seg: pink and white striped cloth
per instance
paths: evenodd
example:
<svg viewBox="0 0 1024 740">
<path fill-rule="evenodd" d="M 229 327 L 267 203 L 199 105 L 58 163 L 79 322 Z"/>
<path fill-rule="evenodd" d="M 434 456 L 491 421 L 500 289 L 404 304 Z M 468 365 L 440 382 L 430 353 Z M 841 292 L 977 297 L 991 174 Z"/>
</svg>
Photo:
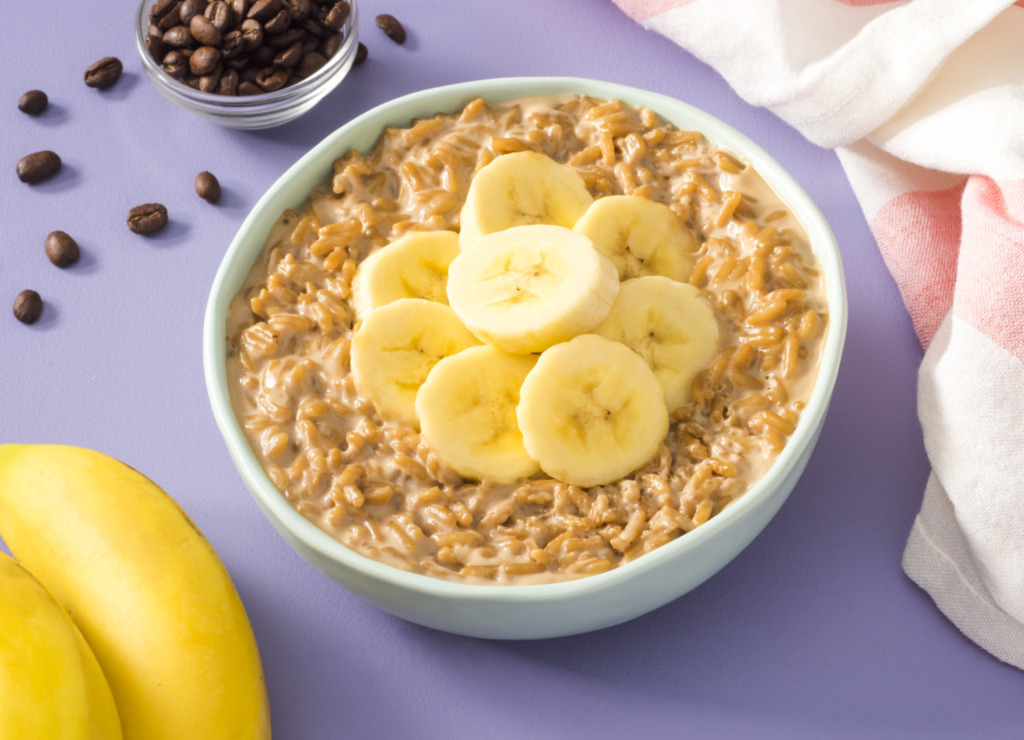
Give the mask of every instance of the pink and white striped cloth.
<svg viewBox="0 0 1024 740">
<path fill-rule="evenodd" d="M 687 0 L 614 0 L 631 18 L 674 41 L 719 72 L 747 102 L 770 109 L 818 145 L 835 149 L 908 309 L 925 352 L 919 374 L 918 408 L 932 471 L 902 559 L 904 569 L 967 636 L 1000 659 L 1024 670 L 1024 0 Z"/>
</svg>

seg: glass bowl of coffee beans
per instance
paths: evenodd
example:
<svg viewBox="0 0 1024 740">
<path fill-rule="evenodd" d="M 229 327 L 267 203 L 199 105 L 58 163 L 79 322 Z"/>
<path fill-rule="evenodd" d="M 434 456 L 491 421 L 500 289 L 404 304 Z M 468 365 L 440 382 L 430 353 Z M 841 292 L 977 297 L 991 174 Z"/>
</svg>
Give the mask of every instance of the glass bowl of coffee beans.
<svg viewBox="0 0 1024 740">
<path fill-rule="evenodd" d="M 264 129 L 286 123 L 312 108 L 345 77 L 352 65 L 358 47 L 356 0 L 141 0 L 136 19 L 136 44 L 146 75 L 164 96 L 182 107 L 226 126 L 242 129 Z"/>
</svg>

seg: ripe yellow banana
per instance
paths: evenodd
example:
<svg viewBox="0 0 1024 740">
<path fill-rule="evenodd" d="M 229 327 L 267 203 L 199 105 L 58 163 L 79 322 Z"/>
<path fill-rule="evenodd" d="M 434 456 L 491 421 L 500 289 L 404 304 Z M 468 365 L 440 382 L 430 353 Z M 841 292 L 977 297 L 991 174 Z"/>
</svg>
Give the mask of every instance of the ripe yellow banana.
<svg viewBox="0 0 1024 740">
<path fill-rule="evenodd" d="M 589 237 L 600 250 L 615 263 L 621 280 L 650 275 L 660 275 L 679 281 L 687 281 L 692 268 L 692 254 L 696 246 L 696 238 L 674 211 L 664 204 L 641 196 L 613 195 L 597 199 L 577 221 L 572 230 Z"/>
<path fill-rule="evenodd" d="M 528 151 L 505 154 L 486 165 L 476 174 L 471 182 L 464 205 L 460 212 L 460 246 L 465 250 L 480 236 L 520 225 L 533 224 L 552 224 L 570 228 L 593 201 L 582 177 L 570 166 L 561 164 L 543 154 Z"/>
<path fill-rule="evenodd" d="M 590 330 L 605 318 L 619 290 L 618 277 L 613 263 L 598 251 L 589 239 L 561 226 L 549 225 L 522 225 L 482 236 L 455 258 L 449 267 L 448 296 L 451 307 L 467 327 L 478 337 L 508 352 L 525 354 L 536 352 Z"/>
<path fill-rule="evenodd" d="M 459 238 L 457 233 L 449 231 L 411 232 L 371 254 L 358 267 L 352 284 L 352 303 L 358 319 L 364 320 L 372 310 L 402 298 L 421 298 L 447 304 L 446 288 L 449 264 L 459 252 Z"/>
<path fill-rule="evenodd" d="M 92 651 L 71 619 L 37 579 L 8 556 L 0 552 L 0 737 L 4 740 L 119 740 L 122 736 L 117 710 L 108 684 Z"/>
<path fill-rule="evenodd" d="M 127 740 L 182 740 L 186 738 L 270 738 L 269 708 L 257 645 L 242 604 L 224 566 L 205 537 L 171 497 L 139 472 L 101 453 L 76 447 L 0 444 L 0 534 L 14 554 L 72 616 L 93 651 L 109 683 Z"/>
<path fill-rule="evenodd" d="M 709 363 L 718 347 L 720 333 L 713 309 L 696 287 L 659 276 L 646 276 L 621 282 L 618 298 L 604 321 L 594 329 L 594 333 L 625 344 L 645 359 L 662 385 L 669 410 L 673 410 L 691 400 L 691 383 L 695 374 Z"/>
<path fill-rule="evenodd" d="M 640 356 L 623 344 L 592 334 L 585 334 L 546 350 L 522 384 L 517 416 L 526 449 L 548 475 L 564 482 L 581 486 L 601 485 L 619 479 L 648 462 L 655 454 L 668 431 L 669 416 L 661 387 L 654 373 Z"/>
<path fill-rule="evenodd" d="M 539 466 L 526 452 L 516 418 L 520 387 L 537 360 L 532 355 L 513 355 L 488 345 L 470 348 L 441 360 L 431 371 L 416 397 L 416 408 L 425 440 L 449 466 L 464 477 L 504 483 L 530 477 L 539 471 Z"/>
<path fill-rule="evenodd" d="M 417 298 L 406 298 L 392 302 L 373 311 L 356 329 L 351 345 L 351 366 L 354 380 L 361 395 L 370 400 L 381 417 L 401 421 L 419 428 L 415 405 L 416 395 L 432 368 L 443 358 L 480 343 L 448 305 Z"/>
</svg>

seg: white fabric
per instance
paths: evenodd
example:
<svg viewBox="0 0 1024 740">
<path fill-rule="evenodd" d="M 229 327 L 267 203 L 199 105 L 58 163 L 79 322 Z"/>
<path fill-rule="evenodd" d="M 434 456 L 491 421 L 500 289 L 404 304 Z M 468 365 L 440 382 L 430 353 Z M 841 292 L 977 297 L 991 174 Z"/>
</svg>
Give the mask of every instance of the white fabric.
<svg viewBox="0 0 1024 740">
<path fill-rule="evenodd" d="M 671 39 L 717 70 L 747 102 L 771 109 L 816 144 L 835 148 L 926 350 L 919 376 L 918 404 L 925 445 L 933 470 L 904 554 L 903 568 L 965 634 L 1001 660 L 1024 668 L 1024 1 L 992 0 L 614 0 L 631 17 Z"/>
</svg>

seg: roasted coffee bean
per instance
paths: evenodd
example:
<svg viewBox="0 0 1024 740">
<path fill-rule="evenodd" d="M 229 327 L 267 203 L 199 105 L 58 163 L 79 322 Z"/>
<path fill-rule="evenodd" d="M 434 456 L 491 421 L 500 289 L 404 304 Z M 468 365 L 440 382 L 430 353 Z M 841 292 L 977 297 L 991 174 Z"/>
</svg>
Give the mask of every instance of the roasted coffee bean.
<svg viewBox="0 0 1024 740">
<path fill-rule="evenodd" d="M 80 254 L 80 248 L 76 241 L 65 232 L 57 230 L 49 233 L 44 241 L 45 251 L 50 261 L 58 267 L 64 268 L 78 261 Z"/>
<path fill-rule="evenodd" d="M 347 2 L 342 1 L 336 3 L 330 7 L 322 22 L 324 27 L 334 31 L 340 31 L 348 18 L 350 13 L 350 9 Z"/>
<path fill-rule="evenodd" d="M 325 57 L 330 58 L 334 56 L 337 53 L 344 41 L 343 35 L 339 33 L 334 33 L 325 38 L 321 45 L 321 50 Z"/>
<path fill-rule="evenodd" d="M 389 14 L 381 14 L 376 16 L 376 25 L 390 38 L 398 44 L 403 44 L 406 40 L 406 31 L 400 22 L 393 16 Z"/>
<path fill-rule="evenodd" d="M 191 20 L 189 27 L 190 32 L 193 38 L 199 43 L 205 46 L 217 46 L 221 44 L 223 36 L 220 30 L 207 18 L 203 15 L 196 15 Z"/>
<path fill-rule="evenodd" d="M 357 48 L 356 54 L 353 61 L 353 65 L 359 65 L 366 61 L 368 54 L 368 48 L 361 42 L 359 42 Z"/>
<path fill-rule="evenodd" d="M 135 207 L 130 210 L 127 221 L 129 229 L 135 233 L 143 235 L 150 235 L 165 227 L 168 222 L 168 214 L 165 206 L 158 203 L 147 203 Z"/>
<path fill-rule="evenodd" d="M 17 175 L 21 181 L 30 184 L 38 183 L 54 175 L 60 170 L 62 163 L 61 159 L 54 151 L 44 150 L 27 155 L 17 162 Z"/>
<path fill-rule="evenodd" d="M 170 9 L 179 4 L 182 0 L 155 0 L 149 11 L 150 20 L 156 22 L 166 14 Z"/>
<path fill-rule="evenodd" d="M 251 61 L 249 55 L 242 55 L 229 59 L 226 63 L 228 67 L 240 73 L 242 71 L 251 67 Z"/>
<path fill-rule="evenodd" d="M 90 65 L 86 70 L 84 76 L 85 83 L 88 87 L 100 89 L 109 88 L 117 82 L 123 71 L 122 61 L 115 57 L 106 57 Z"/>
<path fill-rule="evenodd" d="M 155 60 L 160 60 L 165 56 L 168 50 L 167 46 L 164 41 L 161 34 L 148 34 L 145 39 L 145 45 L 151 57 Z"/>
<path fill-rule="evenodd" d="M 238 88 L 238 95 L 246 96 L 262 94 L 265 91 L 254 82 L 246 80 L 239 83 Z"/>
<path fill-rule="evenodd" d="M 256 67 L 258 72 L 272 64 L 276 51 L 269 46 L 263 46 L 259 48 L 250 56 L 252 65 Z"/>
<path fill-rule="evenodd" d="M 30 115 L 38 115 L 44 111 L 48 105 L 48 97 L 45 92 L 38 90 L 31 90 L 22 95 L 17 106 L 23 112 Z"/>
<path fill-rule="evenodd" d="M 203 92 L 212 94 L 216 92 L 219 86 L 219 82 L 223 72 L 223 66 L 218 63 L 212 71 L 199 77 L 198 84 L 198 89 Z"/>
<path fill-rule="evenodd" d="M 322 38 L 327 35 L 325 30 L 318 20 L 313 18 L 309 18 L 302 22 L 301 27 L 309 35 L 318 39 Z"/>
<path fill-rule="evenodd" d="M 216 204 L 220 200 L 222 193 L 220 184 L 216 177 L 211 173 L 207 171 L 203 171 L 196 176 L 195 181 L 195 190 L 200 197 L 208 202 Z"/>
<path fill-rule="evenodd" d="M 235 22 L 234 14 L 230 5 L 226 2 L 222 0 L 216 0 L 208 5 L 204 14 L 213 24 L 217 29 L 224 33 L 232 29 Z"/>
<path fill-rule="evenodd" d="M 234 19 L 235 17 L 236 22 L 247 17 L 249 6 L 248 0 L 230 0 L 230 4 L 232 8 Z"/>
<path fill-rule="evenodd" d="M 163 57 L 162 64 L 163 68 L 166 73 L 173 78 L 179 80 L 183 79 L 189 71 L 189 57 L 180 50 L 176 50 L 170 52 Z"/>
<path fill-rule="evenodd" d="M 270 66 L 260 70 L 255 80 L 256 84 L 265 91 L 272 92 L 281 89 L 288 81 L 290 76 L 287 70 L 280 68 Z"/>
<path fill-rule="evenodd" d="M 257 0 L 251 6 L 247 14 L 248 18 L 264 23 L 279 12 L 282 8 L 282 4 L 281 0 Z"/>
<path fill-rule="evenodd" d="M 263 27 L 257 20 L 247 19 L 241 24 L 240 29 L 243 40 L 243 50 L 247 53 L 254 51 L 263 45 L 264 37 Z"/>
<path fill-rule="evenodd" d="M 216 93 L 220 95 L 227 95 L 232 96 L 238 94 L 239 78 L 237 70 L 229 68 L 223 72 L 219 81 Z"/>
<path fill-rule="evenodd" d="M 207 6 L 207 0 L 184 0 L 180 9 L 179 14 L 181 24 L 185 25 L 189 25 L 192 19 L 203 14 Z"/>
<path fill-rule="evenodd" d="M 201 76 L 210 74 L 218 64 L 221 58 L 221 54 L 219 50 L 211 46 L 203 46 L 196 50 L 189 59 L 189 64 L 190 70 L 194 75 Z"/>
<path fill-rule="evenodd" d="M 301 42 L 297 42 L 275 56 L 273 60 L 273 64 L 282 68 L 291 68 L 296 66 L 302 59 L 304 55 L 302 44 Z"/>
<path fill-rule="evenodd" d="M 15 317 L 21 322 L 27 324 L 34 324 L 39 318 L 43 308 L 43 303 L 39 294 L 33 290 L 23 290 L 16 297 L 13 306 L 13 312 Z"/>
<path fill-rule="evenodd" d="M 172 27 L 181 23 L 180 12 L 183 0 L 157 0 L 150 12 L 150 19 L 161 31 L 165 31 Z"/>
<path fill-rule="evenodd" d="M 267 44 L 273 49 L 282 50 L 305 38 L 305 32 L 300 28 L 293 28 L 267 38 Z"/>
<path fill-rule="evenodd" d="M 236 29 L 224 35 L 223 39 L 220 45 L 223 60 L 229 60 L 238 56 L 242 53 L 244 42 L 241 32 Z"/>
<path fill-rule="evenodd" d="M 163 40 L 166 45 L 171 48 L 179 49 L 191 46 L 194 42 L 194 38 L 188 26 L 181 25 L 177 25 L 168 30 L 164 33 Z"/>
<path fill-rule="evenodd" d="M 296 69 L 296 74 L 302 78 L 308 77 L 324 66 L 326 59 L 323 55 L 316 51 L 312 51 L 303 55 Z"/>
<path fill-rule="evenodd" d="M 265 34 L 272 35 L 280 33 L 291 28 L 292 20 L 287 10 L 282 9 L 274 16 L 264 23 L 264 30 Z"/>
</svg>

